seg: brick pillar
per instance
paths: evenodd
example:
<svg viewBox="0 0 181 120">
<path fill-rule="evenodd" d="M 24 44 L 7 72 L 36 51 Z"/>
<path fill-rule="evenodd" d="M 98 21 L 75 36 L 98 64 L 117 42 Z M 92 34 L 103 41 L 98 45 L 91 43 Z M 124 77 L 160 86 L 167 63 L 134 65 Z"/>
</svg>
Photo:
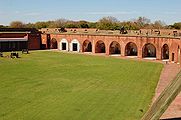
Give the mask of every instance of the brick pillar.
<svg viewBox="0 0 181 120">
<path fill-rule="evenodd" d="M 125 46 L 126 48 L 125 44 L 122 44 L 121 49 L 121 56 L 124 57 L 125 57 Z"/>
<path fill-rule="evenodd" d="M 109 55 L 109 50 L 110 52 L 109 48 L 110 49 L 108 44 L 105 45 L 106 49 L 106 55 Z"/>
<path fill-rule="evenodd" d="M 161 58 L 162 54 L 161 49 L 160 47 L 157 47 L 156 52 L 156 58 L 157 60 L 161 60 L 162 56 Z"/>
<path fill-rule="evenodd" d="M 172 59 L 172 52 L 169 48 L 169 60 L 171 63 Z"/>
<path fill-rule="evenodd" d="M 95 54 L 95 45 L 96 43 L 94 39 L 92 42 L 92 53 Z"/>
<path fill-rule="evenodd" d="M 83 45 L 82 43 L 79 44 L 80 48 L 80 52 L 82 53 L 82 49 Z"/>
<path fill-rule="evenodd" d="M 143 55 L 142 51 L 143 52 L 141 47 L 138 47 L 138 51 L 137 55 L 138 53 L 138 58 L 143 58 L 143 57 L 142 53 Z"/>
<path fill-rule="evenodd" d="M 60 42 L 61 41 L 57 40 L 57 49 L 60 50 Z"/>
<path fill-rule="evenodd" d="M 143 58 L 143 48 L 142 44 L 144 44 L 142 39 L 140 39 L 136 38 L 138 42 L 137 43 L 138 54 L 137 52 L 138 56 L 138 58 Z"/>
</svg>

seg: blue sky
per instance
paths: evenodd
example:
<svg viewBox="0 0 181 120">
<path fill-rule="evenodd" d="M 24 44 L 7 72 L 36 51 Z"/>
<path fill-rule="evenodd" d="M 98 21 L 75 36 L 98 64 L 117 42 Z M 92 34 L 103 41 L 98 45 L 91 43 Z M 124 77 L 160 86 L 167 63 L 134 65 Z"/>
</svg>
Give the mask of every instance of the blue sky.
<svg viewBox="0 0 181 120">
<path fill-rule="evenodd" d="M 18 20 L 24 22 L 24 23 L 41 21 L 50 20 L 55 20 L 60 18 L 64 18 L 72 20 L 80 20 L 97 21 L 101 18 L 107 16 L 112 16 L 116 17 L 119 21 L 131 20 L 136 18 L 140 16 L 145 16 L 153 21 L 157 20 L 161 20 L 168 24 L 172 24 L 175 22 L 181 22 L 181 0 L 0 0 L 0 24 L 7 25 L 12 21 Z"/>
</svg>

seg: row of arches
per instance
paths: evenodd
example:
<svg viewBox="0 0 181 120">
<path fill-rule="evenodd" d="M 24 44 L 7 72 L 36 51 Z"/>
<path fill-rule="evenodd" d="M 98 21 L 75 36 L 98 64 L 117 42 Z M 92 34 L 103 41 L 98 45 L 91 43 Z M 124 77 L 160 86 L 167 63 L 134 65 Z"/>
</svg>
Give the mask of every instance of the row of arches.
<svg viewBox="0 0 181 120">
<path fill-rule="evenodd" d="M 153 44 L 149 43 L 145 45 L 144 44 L 143 51 L 143 57 L 156 57 L 156 48 Z M 125 50 L 125 56 L 137 56 L 138 54 L 138 49 L 136 44 L 132 42 L 130 42 L 126 45 Z M 114 41 L 110 44 L 109 53 L 112 54 L 121 54 L 121 47 L 119 43 L 115 41 Z M 96 44 L 96 53 L 105 53 L 105 45 L 102 41 L 98 41 Z M 169 48 L 167 44 L 164 44 L 162 48 L 162 59 L 169 59 Z"/>
<path fill-rule="evenodd" d="M 62 39 L 60 42 L 60 50 L 67 51 L 74 51 L 79 52 L 81 47 L 79 41 L 75 39 L 71 41 L 70 45 L 66 39 Z M 145 58 L 149 57 L 156 58 L 156 48 L 153 44 L 149 43 L 148 43 L 144 45 L 142 49 L 142 57 Z M 138 56 L 138 49 L 137 45 L 134 42 L 130 42 L 126 44 L 125 49 L 125 56 Z M 118 42 L 114 41 L 110 44 L 109 49 L 109 54 L 112 55 L 120 55 L 122 51 L 121 50 L 121 46 Z M 101 41 L 97 41 L 95 45 L 95 53 L 106 53 L 106 46 L 104 42 L 100 40 Z M 88 40 L 85 40 L 82 45 L 82 52 L 92 52 L 92 42 Z M 169 46 L 166 44 L 165 43 L 162 47 L 162 59 L 169 59 Z M 68 47 L 70 46 L 70 48 Z"/>
</svg>

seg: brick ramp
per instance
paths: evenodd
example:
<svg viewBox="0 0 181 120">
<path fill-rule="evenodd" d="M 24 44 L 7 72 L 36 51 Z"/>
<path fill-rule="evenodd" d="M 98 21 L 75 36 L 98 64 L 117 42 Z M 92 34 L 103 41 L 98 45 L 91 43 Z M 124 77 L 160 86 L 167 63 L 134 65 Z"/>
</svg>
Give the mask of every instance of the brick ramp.
<svg viewBox="0 0 181 120">
<path fill-rule="evenodd" d="M 181 89 L 181 72 L 179 72 L 175 78 L 170 83 L 167 81 L 165 84 L 169 83 L 165 89 L 162 91 L 160 95 L 158 93 L 158 98 L 156 95 L 155 99 L 156 99 L 150 107 L 149 109 L 143 117 L 142 120 L 159 120 L 163 114 L 167 109 L 171 103 L 175 100 L 176 96 L 180 93 Z M 158 86 L 161 85 L 161 82 L 163 81 L 160 81 Z M 162 89 L 165 87 L 160 88 L 158 87 L 158 89 Z M 167 73 L 168 75 L 171 73 Z M 167 70 L 169 70 L 168 68 Z M 165 76 L 167 76 L 166 74 Z M 162 79 L 162 76 L 161 77 Z"/>
</svg>

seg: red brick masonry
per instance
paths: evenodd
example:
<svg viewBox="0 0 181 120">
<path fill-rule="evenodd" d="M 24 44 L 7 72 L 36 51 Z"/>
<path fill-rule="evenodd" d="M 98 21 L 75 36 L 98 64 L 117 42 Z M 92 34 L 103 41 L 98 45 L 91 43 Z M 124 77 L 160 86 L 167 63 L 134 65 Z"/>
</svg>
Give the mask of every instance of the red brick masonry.
<svg viewBox="0 0 181 120">
<path fill-rule="evenodd" d="M 92 53 L 96 53 L 96 44 L 98 41 L 102 41 L 105 45 L 105 54 L 108 55 L 110 54 L 110 46 L 113 41 L 117 42 L 121 47 L 121 56 L 126 56 L 126 47 L 130 42 L 135 44 L 137 47 L 137 57 L 139 58 L 143 58 L 143 49 L 146 44 L 152 44 L 156 49 L 156 59 L 158 60 L 162 60 L 163 53 L 162 51 L 163 47 L 165 44 L 168 45 L 169 49 L 169 61 L 176 62 L 174 63 L 180 62 L 181 57 L 180 52 L 181 44 L 181 40 L 180 38 L 168 37 L 157 37 L 139 36 L 133 36 L 115 35 L 95 35 L 77 34 L 42 34 L 42 44 L 45 44 L 47 47 L 47 41 L 51 41 L 53 39 L 57 41 L 58 49 L 60 49 L 60 43 L 62 39 L 67 40 L 68 44 L 72 43 L 70 42 L 74 40 L 75 40 L 79 41 L 80 45 L 80 52 L 83 52 L 84 42 L 88 40 L 89 41 L 91 42 L 92 46 Z"/>
</svg>

